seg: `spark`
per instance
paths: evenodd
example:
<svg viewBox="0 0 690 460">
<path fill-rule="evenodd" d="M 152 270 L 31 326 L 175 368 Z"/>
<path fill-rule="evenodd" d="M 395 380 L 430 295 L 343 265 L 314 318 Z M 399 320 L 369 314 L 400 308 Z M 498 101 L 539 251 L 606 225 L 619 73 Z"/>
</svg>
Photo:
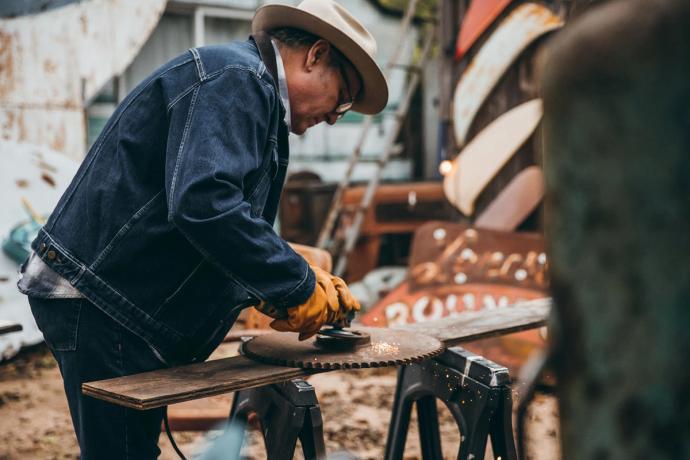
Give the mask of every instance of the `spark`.
<svg viewBox="0 0 690 460">
<path fill-rule="evenodd" d="M 385 342 L 376 342 L 371 345 L 371 350 L 380 355 L 385 354 L 394 353 L 398 351 L 399 347 L 393 344 Z"/>
</svg>

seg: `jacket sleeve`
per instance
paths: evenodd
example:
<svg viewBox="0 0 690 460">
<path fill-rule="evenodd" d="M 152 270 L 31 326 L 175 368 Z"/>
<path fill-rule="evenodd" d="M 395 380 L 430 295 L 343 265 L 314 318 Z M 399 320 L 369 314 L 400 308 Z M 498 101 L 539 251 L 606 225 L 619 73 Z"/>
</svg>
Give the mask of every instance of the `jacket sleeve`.
<svg viewBox="0 0 690 460">
<path fill-rule="evenodd" d="M 292 250 L 289 245 L 276 234 L 270 224 L 260 216 L 251 216 L 251 207 L 245 196 L 248 191 L 244 189 L 248 175 L 260 168 L 269 142 L 269 131 L 272 115 L 277 100 L 273 88 L 250 70 L 230 69 L 211 79 L 202 82 L 170 110 L 171 126 L 184 126 L 182 133 L 170 132 L 166 155 L 166 189 L 169 219 L 204 256 L 252 294 L 280 308 L 301 304 L 309 298 L 314 289 L 315 277 L 305 260 Z"/>
</svg>

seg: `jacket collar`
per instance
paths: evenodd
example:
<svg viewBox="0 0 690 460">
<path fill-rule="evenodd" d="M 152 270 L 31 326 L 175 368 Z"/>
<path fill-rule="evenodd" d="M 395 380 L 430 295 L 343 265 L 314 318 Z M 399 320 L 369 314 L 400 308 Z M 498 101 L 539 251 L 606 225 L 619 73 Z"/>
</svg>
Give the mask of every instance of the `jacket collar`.
<svg viewBox="0 0 690 460">
<path fill-rule="evenodd" d="M 273 83 L 276 91 L 279 91 L 278 82 L 278 75 L 275 52 L 269 35 L 264 32 L 259 32 L 251 35 L 251 37 L 256 44 L 259 51 L 259 53 L 264 64 L 273 78 Z"/>
<path fill-rule="evenodd" d="M 251 35 L 251 39 L 255 42 L 261 58 L 268 71 L 273 79 L 273 85 L 277 93 L 282 100 L 283 94 L 280 89 L 280 74 L 278 71 L 278 58 L 276 54 L 276 49 L 273 44 L 269 35 L 264 32 L 258 32 Z M 285 121 L 286 129 L 286 136 L 289 132 L 289 128 L 287 119 L 289 100 L 282 103 L 280 112 L 282 117 Z"/>
</svg>

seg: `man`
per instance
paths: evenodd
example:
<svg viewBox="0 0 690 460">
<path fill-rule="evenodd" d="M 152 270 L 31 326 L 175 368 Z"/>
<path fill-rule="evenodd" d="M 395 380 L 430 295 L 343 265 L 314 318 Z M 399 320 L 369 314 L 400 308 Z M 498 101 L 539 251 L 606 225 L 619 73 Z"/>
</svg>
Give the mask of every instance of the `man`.
<svg viewBox="0 0 690 460">
<path fill-rule="evenodd" d="M 288 162 L 288 128 L 299 135 L 320 122 L 332 124 L 350 109 L 369 114 L 380 112 L 387 102 L 387 85 L 373 58 L 376 46 L 371 34 L 346 11 L 331 0 L 305 0 L 297 8 L 270 4 L 258 10 L 252 24 L 253 36 L 247 42 L 193 49 L 164 65 L 132 91 L 117 108 L 32 246 L 34 252 L 25 266 L 18 288 L 28 295 L 34 316 L 58 362 L 83 459 L 157 458 L 162 410 L 134 411 L 81 395 L 81 383 L 152 370 L 166 366 L 204 360 L 222 340 L 242 309 L 254 304 L 277 319 L 271 325 L 278 330 L 299 332 L 302 340 L 314 335 L 323 324 L 338 322 L 360 308 L 343 281 L 307 264 L 272 228 Z"/>
</svg>

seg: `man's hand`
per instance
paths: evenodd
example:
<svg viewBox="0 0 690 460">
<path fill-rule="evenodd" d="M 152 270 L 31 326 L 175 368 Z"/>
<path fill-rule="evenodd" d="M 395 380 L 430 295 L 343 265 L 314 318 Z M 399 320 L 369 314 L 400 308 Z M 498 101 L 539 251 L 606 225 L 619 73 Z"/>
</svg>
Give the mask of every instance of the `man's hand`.
<svg viewBox="0 0 690 460">
<path fill-rule="evenodd" d="M 343 320 L 352 312 L 360 310 L 360 304 L 351 293 L 343 280 L 317 267 L 311 266 L 316 276 L 316 284 L 314 292 L 310 298 L 304 303 L 295 307 L 288 308 L 288 319 L 275 319 L 269 326 L 279 331 L 285 331 L 300 332 L 299 339 L 304 340 L 316 334 L 324 324 L 333 324 Z"/>
</svg>

